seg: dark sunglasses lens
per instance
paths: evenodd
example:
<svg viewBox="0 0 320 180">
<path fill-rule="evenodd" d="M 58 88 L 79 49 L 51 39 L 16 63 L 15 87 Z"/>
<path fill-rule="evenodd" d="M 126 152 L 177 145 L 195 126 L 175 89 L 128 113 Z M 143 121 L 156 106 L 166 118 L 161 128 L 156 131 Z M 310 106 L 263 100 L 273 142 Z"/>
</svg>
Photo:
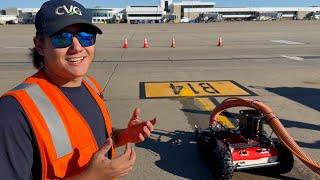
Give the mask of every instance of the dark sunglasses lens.
<svg viewBox="0 0 320 180">
<path fill-rule="evenodd" d="M 79 41 L 80 42 L 82 46 L 86 47 L 91 46 L 95 44 L 96 37 L 95 35 L 84 32 L 79 32 L 77 36 Z"/>
<path fill-rule="evenodd" d="M 52 44 L 55 46 L 53 47 L 60 48 L 64 48 L 70 46 L 72 42 L 72 37 L 74 36 L 70 33 L 61 33 L 63 34 L 56 35 L 51 38 L 52 40 Z"/>
</svg>

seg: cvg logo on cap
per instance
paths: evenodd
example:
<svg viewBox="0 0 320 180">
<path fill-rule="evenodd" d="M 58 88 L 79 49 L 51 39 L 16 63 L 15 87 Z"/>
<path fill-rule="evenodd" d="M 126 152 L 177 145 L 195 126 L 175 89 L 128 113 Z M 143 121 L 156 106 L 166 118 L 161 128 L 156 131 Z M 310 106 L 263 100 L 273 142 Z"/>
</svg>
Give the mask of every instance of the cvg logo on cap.
<svg viewBox="0 0 320 180">
<path fill-rule="evenodd" d="M 63 6 L 58 7 L 55 12 L 56 12 L 57 15 L 62 15 L 66 13 L 69 15 L 73 15 L 75 14 L 83 16 L 82 15 L 82 11 L 80 10 L 81 9 L 72 5 L 69 8 L 69 9 L 65 6 L 67 5 L 63 5 Z"/>
</svg>

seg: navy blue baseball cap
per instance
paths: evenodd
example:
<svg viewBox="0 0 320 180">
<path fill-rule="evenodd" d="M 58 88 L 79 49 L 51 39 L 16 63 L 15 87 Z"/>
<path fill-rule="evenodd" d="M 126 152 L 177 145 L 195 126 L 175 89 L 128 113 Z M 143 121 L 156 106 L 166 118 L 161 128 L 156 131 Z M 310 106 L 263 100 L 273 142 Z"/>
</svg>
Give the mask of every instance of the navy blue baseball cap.
<svg viewBox="0 0 320 180">
<path fill-rule="evenodd" d="M 96 26 L 92 23 L 92 15 L 90 11 L 77 2 L 72 0 L 51 0 L 44 3 L 36 14 L 35 25 L 37 31 L 36 34 L 41 36 L 45 38 L 51 36 L 65 27 L 75 24 L 84 24 L 88 25 L 88 30 L 95 32 L 99 34 L 103 34 L 102 33 L 101 29 Z"/>
</svg>

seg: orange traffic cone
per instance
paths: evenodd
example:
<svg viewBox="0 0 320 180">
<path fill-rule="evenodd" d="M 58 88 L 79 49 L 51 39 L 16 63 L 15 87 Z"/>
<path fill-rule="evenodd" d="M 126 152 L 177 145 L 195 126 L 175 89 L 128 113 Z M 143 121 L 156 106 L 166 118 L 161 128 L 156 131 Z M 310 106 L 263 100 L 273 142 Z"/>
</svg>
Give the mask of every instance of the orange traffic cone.
<svg viewBox="0 0 320 180">
<path fill-rule="evenodd" d="M 148 45 L 147 38 L 145 38 L 144 41 L 144 46 L 142 47 L 147 48 L 150 47 Z"/>
<path fill-rule="evenodd" d="M 172 39 L 172 43 L 171 47 L 174 48 L 176 48 L 176 45 L 174 37 Z"/>
<path fill-rule="evenodd" d="M 128 48 L 128 44 L 127 39 L 126 37 L 124 40 L 124 46 L 122 47 L 127 48 Z"/>
<path fill-rule="evenodd" d="M 218 45 L 216 45 L 222 47 L 223 46 L 222 37 L 220 35 Z"/>
</svg>

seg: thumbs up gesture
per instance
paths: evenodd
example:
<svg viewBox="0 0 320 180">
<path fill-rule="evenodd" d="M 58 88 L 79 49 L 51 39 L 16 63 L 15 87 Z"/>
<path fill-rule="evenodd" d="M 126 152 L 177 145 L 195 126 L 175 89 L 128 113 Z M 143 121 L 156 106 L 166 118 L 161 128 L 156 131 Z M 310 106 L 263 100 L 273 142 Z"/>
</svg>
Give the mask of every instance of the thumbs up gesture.
<svg viewBox="0 0 320 180">
<path fill-rule="evenodd" d="M 140 110 L 140 108 L 136 108 L 130 120 L 129 121 L 127 131 L 127 141 L 130 142 L 135 143 L 139 143 L 145 140 L 145 138 L 150 136 L 151 133 L 154 129 L 154 125 L 157 123 L 158 119 L 159 118 L 154 118 L 153 120 L 143 121 L 139 120 Z"/>
</svg>

